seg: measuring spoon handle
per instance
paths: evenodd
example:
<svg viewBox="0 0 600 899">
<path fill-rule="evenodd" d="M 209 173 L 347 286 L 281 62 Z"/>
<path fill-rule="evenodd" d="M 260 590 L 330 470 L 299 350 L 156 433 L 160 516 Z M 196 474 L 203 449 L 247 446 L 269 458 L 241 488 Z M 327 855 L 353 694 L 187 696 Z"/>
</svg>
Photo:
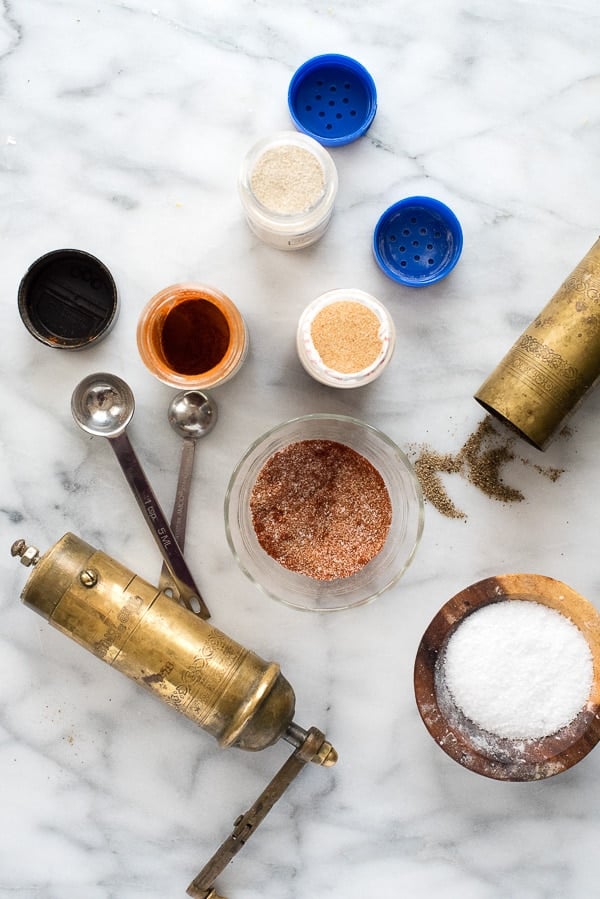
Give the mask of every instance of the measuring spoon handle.
<svg viewBox="0 0 600 899">
<path fill-rule="evenodd" d="M 170 524 L 172 532 L 182 553 L 185 542 L 188 502 L 192 478 L 196 440 L 187 436 L 182 442 L 180 465 L 175 498 Z M 158 587 L 163 590 L 168 590 L 172 583 L 171 574 L 167 565 L 163 562 Z"/>
<path fill-rule="evenodd" d="M 188 504 L 194 461 L 196 441 L 192 438 L 183 438 L 182 445 L 179 472 L 174 505 L 171 520 L 171 528 L 182 551 L 185 541 Z"/>
<path fill-rule="evenodd" d="M 115 437 L 108 438 L 128 483 L 145 518 L 170 572 L 181 601 L 193 612 L 203 618 L 210 618 L 210 613 L 197 588 L 169 524 L 151 488 L 127 434 L 123 432 Z"/>
</svg>

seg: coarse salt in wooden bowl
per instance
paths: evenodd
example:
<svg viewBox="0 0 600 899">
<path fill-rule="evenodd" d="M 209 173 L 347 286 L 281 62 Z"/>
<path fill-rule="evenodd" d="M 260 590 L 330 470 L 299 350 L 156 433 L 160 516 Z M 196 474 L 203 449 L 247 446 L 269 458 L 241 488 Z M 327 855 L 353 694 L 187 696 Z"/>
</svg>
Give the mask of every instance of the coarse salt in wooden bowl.
<svg viewBox="0 0 600 899">
<path fill-rule="evenodd" d="M 414 666 L 414 686 L 417 705 L 424 724 L 438 745 L 453 759 L 473 772 L 502 781 L 533 781 L 561 773 L 583 759 L 600 739 L 600 615 L 592 604 L 562 582 L 541 575 L 511 574 L 487 578 L 466 588 L 447 602 L 432 620 L 419 645 Z M 483 645 L 475 646 L 467 640 L 486 634 L 484 617 L 470 618 L 479 612 L 497 617 L 498 611 L 528 613 L 513 616 L 514 629 L 506 628 L 506 662 L 512 665 L 502 676 L 502 663 L 497 659 L 500 639 L 496 621 Z M 574 700 L 577 709 L 561 724 L 561 702 L 567 711 Z M 523 602 L 541 605 L 538 630 L 533 627 L 538 610 L 521 606 Z M 553 664 L 558 672 L 556 683 L 545 682 L 540 669 L 545 668 L 544 677 L 549 677 Z M 549 732 L 544 731 L 542 700 L 550 702 L 546 711 Z M 461 632 L 459 645 L 456 638 L 462 625 L 468 622 L 470 632 Z M 583 679 L 578 684 L 572 669 L 581 670 Z M 494 604 L 503 605 L 487 613 L 486 609 Z M 465 666 L 462 672 L 456 670 L 458 663 Z M 528 618 L 527 626 L 518 623 Z M 501 715 L 504 701 L 506 716 Z M 582 650 L 577 649 L 580 636 Z M 484 700 L 488 689 L 489 703 Z"/>
</svg>

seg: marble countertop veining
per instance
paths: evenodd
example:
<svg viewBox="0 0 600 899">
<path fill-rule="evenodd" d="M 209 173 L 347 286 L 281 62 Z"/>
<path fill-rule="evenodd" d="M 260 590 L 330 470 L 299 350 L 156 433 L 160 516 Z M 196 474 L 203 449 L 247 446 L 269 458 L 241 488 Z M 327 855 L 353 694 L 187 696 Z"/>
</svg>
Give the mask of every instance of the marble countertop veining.
<svg viewBox="0 0 600 899">
<path fill-rule="evenodd" d="M 296 690 L 298 723 L 324 729 L 341 755 L 336 769 L 305 771 L 219 882 L 229 899 L 446 897 L 450 899 L 580 899 L 597 894 L 596 847 L 600 830 L 600 751 L 556 778 L 533 784 L 498 784 L 463 769 L 436 747 L 418 718 L 411 673 L 420 637 L 441 604 L 467 585 L 492 574 L 530 571 L 559 578 L 600 606 L 600 576 L 596 564 L 600 396 L 588 396 L 571 421 L 569 433 L 542 454 L 520 442 L 502 477 L 525 496 L 519 504 L 493 501 L 460 474 L 445 476 L 445 488 L 467 517 L 451 520 L 427 504 L 424 536 L 414 562 L 399 584 L 368 607 L 324 616 L 300 613 L 264 598 L 235 566 L 226 543 L 222 507 L 229 475 L 251 440 L 283 419 L 317 410 L 352 414 L 382 429 L 411 455 L 426 442 L 440 452 L 457 453 L 484 417 L 472 394 L 597 238 L 600 203 L 600 13 L 596 0 L 539 0 L 346 3 L 161 0 L 154 8 L 137 0 L 4 0 L 0 5 L 1 476 L 0 707 L 0 896 L 36 899 L 177 899 L 287 755 L 282 745 L 255 755 L 220 750 L 213 739 L 31 614 L 18 601 L 27 573 L 8 555 L 12 541 L 23 536 L 45 550 L 70 529 L 153 582 L 161 571 L 159 555 L 105 441 L 84 436 L 72 422 L 69 403 L 74 384 L 92 371 L 109 370 L 127 379 L 137 398 L 130 436 L 162 504 L 171 509 L 180 446 L 165 417 L 172 391 L 149 375 L 136 352 L 135 327 L 141 308 L 159 288 L 192 279 L 219 287 L 240 307 L 250 331 L 251 350 L 242 373 L 215 391 L 221 416 L 214 432 L 198 448 L 185 554 L 220 628 L 268 659 L 277 659 Z M 291 127 L 287 106 L 288 80 L 303 60 L 328 51 L 360 59 L 375 78 L 380 105 L 370 131 L 355 144 L 332 150 L 341 181 L 334 217 L 324 239 L 308 250 L 288 255 L 259 243 L 244 222 L 235 184 L 244 151 L 262 136 Z M 20 278 L 38 255 L 68 245 L 94 253 L 112 270 L 122 302 L 118 323 L 104 342 L 77 354 L 50 349 L 33 340 L 19 320 L 16 298 Z M 380 380 L 357 391 L 335 391 L 308 378 L 294 353 L 295 326 L 301 311 L 315 296 L 335 287 L 358 287 L 386 303 L 399 331 L 395 356 Z M 383 276 L 373 260 L 370 237 L 378 216 L 391 202 L 417 193 L 435 197 L 453 208 L 464 228 L 464 255 L 448 279 L 422 291 L 401 287 Z M 554 482 L 540 468 L 562 470 Z"/>
</svg>

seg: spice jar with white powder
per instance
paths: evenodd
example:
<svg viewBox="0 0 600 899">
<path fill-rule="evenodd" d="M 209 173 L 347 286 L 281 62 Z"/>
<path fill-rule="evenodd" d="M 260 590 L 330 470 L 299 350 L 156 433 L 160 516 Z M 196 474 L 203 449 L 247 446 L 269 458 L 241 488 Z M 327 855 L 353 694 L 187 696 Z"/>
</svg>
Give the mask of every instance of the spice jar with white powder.
<svg viewBox="0 0 600 899">
<path fill-rule="evenodd" d="M 296 339 L 298 356 L 306 371 L 320 382 L 329 386 L 348 388 L 362 386 L 378 378 L 391 359 L 395 346 L 395 325 L 387 309 L 378 299 L 363 291 L 356 289 L 335 289 L 325 293 L 309 304 L 300 317 Z"/>
<path fill-rule="evenodd" d="M 319 143 L 309 136 L 293 132 L 280 132 L 255 144 L 244 159 L 239 176 L 239 193 L 249 226 L 262 241 L 278 249 L 293 250 L 304 248 L 318 241 L 325 232 L 332 214 L 338 185 L 337 169 L 330 155 Z"/>
</svg>

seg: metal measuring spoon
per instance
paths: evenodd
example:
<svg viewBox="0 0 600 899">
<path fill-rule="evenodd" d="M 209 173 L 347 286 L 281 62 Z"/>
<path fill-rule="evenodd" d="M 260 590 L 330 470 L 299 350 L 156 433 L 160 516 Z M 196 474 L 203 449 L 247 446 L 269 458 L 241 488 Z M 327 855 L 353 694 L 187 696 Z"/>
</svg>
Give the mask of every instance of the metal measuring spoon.
<svg viewBox="0 0 600 899">
<path fill-rule="evenodd" d="M 168 413 L 168 421 L 175 432 L 183 438 L 181 457 L 176 493 L 170 525 L 179 547 L 183 552 L 185 540 L 188 502 L 193 468 L 196 440 L 209 434 L 217 422 L 218 412 L 216 402 L 207 394 L 198 390 L 189 390 L 177 393 L 169 404 Z M 168 567 L 163 564 L 158 586 L 165 592 L 172 590 L 172 579 Z"/>
<path fill-rule="evenodd" d="M 193 612 L 203 618 L 211 617 L 208 609 L 204 603 L 165 516 L 152 490 L 126 433 L 126 429 L 134 413 L 135 403 L 133 394 L 127 383 L 117 376 L 106 373 L 94 373 L 83 379 L 74 390 L 71 401 L 71 410 L 76 423 L 86 433 L 108 439 L 146 521 L 168 567 L 180 602 Z"/>
</svg>

